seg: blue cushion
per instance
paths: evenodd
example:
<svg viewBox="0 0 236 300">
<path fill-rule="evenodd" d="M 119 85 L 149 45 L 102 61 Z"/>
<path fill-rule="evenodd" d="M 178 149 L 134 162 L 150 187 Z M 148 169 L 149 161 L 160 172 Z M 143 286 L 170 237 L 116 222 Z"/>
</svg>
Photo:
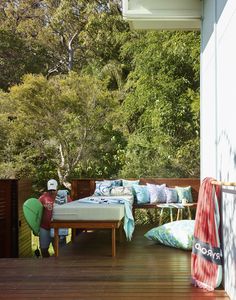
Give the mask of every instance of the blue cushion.
<svg viewBox="0 0 236 300">
<path fill-rule="evenodd" d="M 151 240 L 164 244 L 164 245 L 182 249 L 186 250 L 190 250 L 192 249 L 193 241 L 194 227 L 195 221 L 193 220 L 179 220 L 181 221 L 176 221 L 162 225 L 158 227 L 156 227 L 148 231 L 144 236 L 150 240 Z"/>
<path fill-rule="evenodd" d="M 159 185 L 153 184 L 151 184 L 147 183 L 147 187 L 150 195 L 150 203 L 165 203 L 166 201 L 166 195 L 165 190 L 166 184 Z"/>
<path fill-rule="evenodd" d="M 178 196 L 177 192 L 175 188 L 170 188 L 166 187 L 165 189 L 166 197 L 166 202 L 169 203 L 177 203 L 178 201 Z"/>
<path fill-rule="evenodd" d="M 181 203 L 192 203 L 193 201 L 191 190 L 191 186 L 185 187 L 180 187 L 176 186 L 175 189 L 177 190 L 178 196 L 178 202 Z"/>
<path fill-rule="evenodd" d="M 132 187 L 135 192 L 136 200 L 137 198 L 137 203 L 140 204 L 148 203 L 150 202 L 149 193 L 146 185 L 133 185 L 133 187 Z"/>
</svg>

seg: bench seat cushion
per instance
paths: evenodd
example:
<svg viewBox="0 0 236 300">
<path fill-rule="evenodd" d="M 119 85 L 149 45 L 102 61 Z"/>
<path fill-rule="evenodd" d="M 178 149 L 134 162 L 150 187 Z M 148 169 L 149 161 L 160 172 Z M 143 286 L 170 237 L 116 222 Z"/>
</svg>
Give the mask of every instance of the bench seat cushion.
<svg viewBox="0 0 236 300">
<path fill-rule="evenodd" d="M 117 221 L 123 219 L 124 215 L 124 204 L 105 204 L 81 203 L 80 200 L 76 200 L 69 203 L 62 205 L 55 205 L 53 211 L 53 220 L 66 220 L 77 221 L 81 220 L 86 221 L 86 220 L 95 221 L 102 221 L 106 220 Z"/>
</svg>

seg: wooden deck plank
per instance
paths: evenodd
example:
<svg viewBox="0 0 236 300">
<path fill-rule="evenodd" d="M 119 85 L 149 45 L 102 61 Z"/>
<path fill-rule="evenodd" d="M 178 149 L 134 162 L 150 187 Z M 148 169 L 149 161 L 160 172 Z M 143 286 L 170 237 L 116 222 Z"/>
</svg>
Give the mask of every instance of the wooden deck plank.
<svg viewBox="0 0 236 300">
<path fill-rule="evenodd" d="M 80 235 L 73 244 L 64 245 L 60 247 L 60 256 L 46 259 L 38 258 L 0 259 L 0 299 L 48 299 L 111 300 L 168 299 L 207 299 L 220 299 L 224 300 L 229 299 L 223 288 L 218 289 L 213 292 L 209 292 L 192 286 L 190 282 L 190 252 L 171 248 L 155 244 L 142 236 L 150 228 L 136 228 L 133 240 L 129 242 L 117 242 L 117 252 L 116 257 L 111 257 L 110 253 L 111 241 L 111 231 L 98 231 Z"/>
</svg>

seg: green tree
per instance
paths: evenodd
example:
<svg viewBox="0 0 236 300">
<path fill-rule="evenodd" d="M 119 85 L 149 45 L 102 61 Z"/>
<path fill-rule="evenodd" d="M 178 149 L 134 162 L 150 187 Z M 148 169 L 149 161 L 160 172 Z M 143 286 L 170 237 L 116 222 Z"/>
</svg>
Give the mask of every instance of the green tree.
<svg viewBox="0 0 236 300">
<path fill-rule="evenodd" d="M 126 126 L 128 141 L 126 156 L 126 162 L 122 174 L 129 176 L 145 175 L 150 176 L 175 176 L 179 177 L 186 176 L 199 176 L 199 48 L 199 34 L 194 32 L 187 33 L 173 32 L 149 32 L 141 33 L 134 39 L 123 46 L 123 56 L 132 57 L 131 65 L 132 69 L 129 75 L 126 85 L 126 97 L 122 106 L 123 122 Z"/>
<path fill-rule="evenodd" d="M 0 4 L 0 29 L 10 33 L 21 41 L 28 54 L 34 59 L 27 65 L 32 67 L 24 72 L 26 73 L 41 73 L 48 76 L 65 73 L 67 73 L 72 70 L 79 71 L 86 69 L 86 73 L 91 74 L 92 69 L 100 73 L 103 67 L 112 61 L 118 61 L 120 48 L 122 44 L 121 37 L 121 33 L 128 31 L 128 26 L 122 18 L 120 8 L 120 1 L 93 0 L 89 2 L 85 0 L 27 0 L 23 1 L 7 0 L 2 0 Z M 21 76 L 21 72 L 13 83 L 8 84 L 19 83 Z M 11 64 L 14 65 L 14 57 L 12 57 Z M 10 44 L 7 50 L 11 51 Z M 28 61 L 25 59 L 22 65 Z"/>
<path fill-rule="evenodd" d="M 122 141 L 122 136 L 119 132 L 112 130 L 111 119 L 111 114 L 117 104 L 111 93 L 107 89 L 105 83 L 89 76 L 80 76 L 75 73 L 63 76 L 56 76 L 48 80 L 42 76 L 26 75 L 22 84 L 11 88 L 10 93 L 4 95 L 2 99 L 8 109 L 9 114 L 14 111 L 13 120 L 11 123 L 12 130 L 7 143 L 11 145 L 11 159 L 2 163 L 14 164 L 15 176 L 20 176 L 31 175 L 40 180 L 57 174 L 61 184 L 70 188 L 70 179 L 75 173 L 78 177 L 82 172 L 86 172 L 85 167 L 90 167 L 96 164 L 91 162 L 96 159 L 101 170 L 105 169 L 108 175 L 117 171 L 118 165 L 116 157 L 121 144 L 115 143 L 115 141 Z M 106 154 L 99 163 L 98 153 Z M 106 168 L 102 165 L 106 160 Z M 101 172 L 97 166 L 97 173 Z M 111 160 L 114 155 L 114 162 Z M 8 151 L 7 147 L 3 150 Z M 106 143 L 102 142 L 106 139 Z M 85 164 L 89 161 L 89 165 Z"/>
<path fill-rule="evenodd" d="M 1 148 L 0 168 L 4 176 L 35 176 L 38 181 L 58 174 L 60 181 L 67 185 L 71 176 L 115 177 L 122 168 L 121 176 L 198 176 L 199 172 L 199 34 L 195 32 L 160 32 L 130 31 L 128 25 L 122 18 L 120 0 L 90 0 L 27 0 L 23 1 L 9 0 L 1 0 L 0 6 L 0 88 L 5 90 L 17 83 L 9 92 L 0 94 L 2 106 L 0 124 L 2 130 L 1 135 L 4 142 Z M 28 73 L 43 74 L 39 76 L 23 75 Z M 71 70 L 83 75 L 74 74 Z"/>
<path fill-rule="evenodd" d="M 7 90 L 11 86 L 20 82 L 23 75 L 29 72 L 38 73 L 42 72 L 45 70 L 47 62 L 47 56 L 46 51 L 43 47 L 39 46 L 33 51 L 31 51 L 30 46 L 26 44 L 24 39 L 9 30 L 4 30 L 0 28 L 0 89 Z"/>
</svg>

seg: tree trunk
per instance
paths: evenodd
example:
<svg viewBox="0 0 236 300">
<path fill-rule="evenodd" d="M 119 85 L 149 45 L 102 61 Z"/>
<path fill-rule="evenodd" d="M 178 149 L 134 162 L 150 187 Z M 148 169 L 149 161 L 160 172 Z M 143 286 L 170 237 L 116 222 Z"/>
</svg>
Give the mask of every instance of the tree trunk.
<svg viewBox="0 0 236 300">
<path fill-rule="evenodd" d="M 68 69 L 69 73 L 71 71 L 73 67 L 74 55 L 74 48 L 73 50 L 72 44 L 74 40 L 78 34 L 78 32 L 76 32 L 68 42 L 68 57 L 69 55 L 68 60 Z"/>
</svg>

